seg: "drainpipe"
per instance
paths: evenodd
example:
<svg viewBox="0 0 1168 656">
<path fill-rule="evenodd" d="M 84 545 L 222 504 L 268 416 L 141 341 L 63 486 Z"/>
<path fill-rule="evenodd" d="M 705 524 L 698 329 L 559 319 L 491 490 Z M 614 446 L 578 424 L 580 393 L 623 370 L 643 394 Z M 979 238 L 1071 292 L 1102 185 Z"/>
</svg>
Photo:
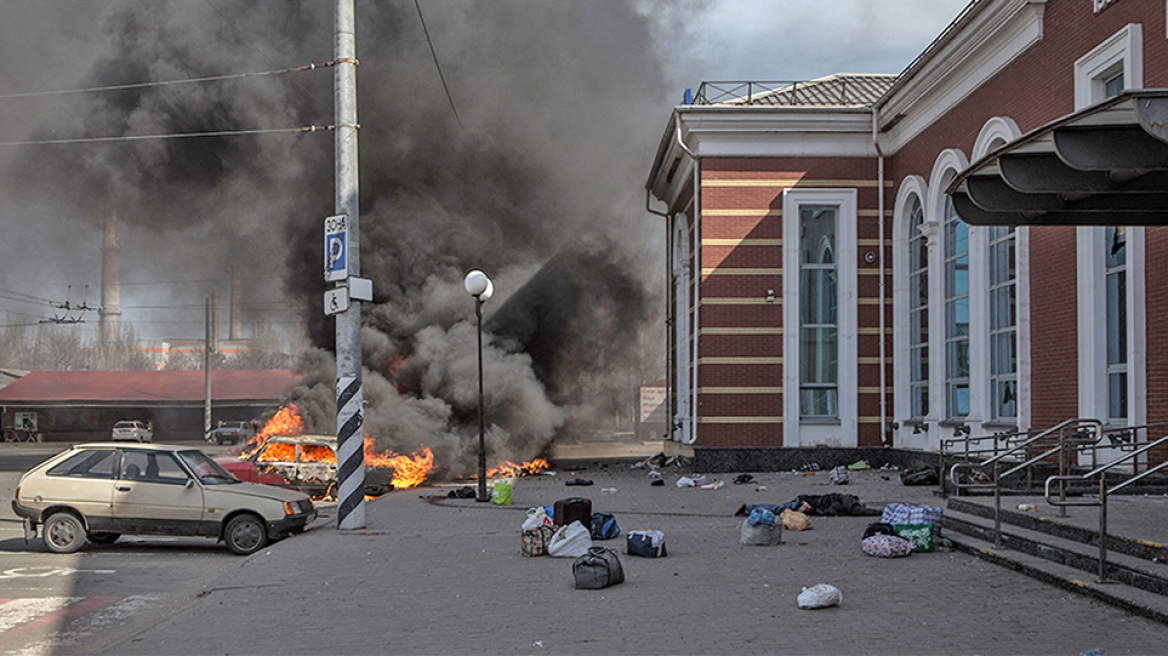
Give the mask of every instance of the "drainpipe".
<svg viewBox="0 0 1168 656">
<path fill-rule="evenodd" d="M 666 437 L 672 440 L 673 426 L 671 361 L 673 354 L 671 350 L 673 320 L 672 315 L 673 309 L 670 301 L 672 288 L 672 214 L 653 210 L 650 206 L 650 189 L 647 185 L 645 199 L 645 208 L 648 213 L 667 219 L 665 223 L 666 265 L 665 286 L 666 318 L 665 316 L 666 335 L 665 346 L 666 350 L 665 365 L 665 377 L 666 385 L 665 408 L 663 412 L 666 423 Z"/>
<path fill-rule="evenodd" d="M 701 245 L 700 232 L 701 220 L 700 197 L 700 157 L 684 144 L 681 132 L 681 116 L 675 111 L 675 137 L 680 148 L 694 160 L 693 183 L 694 230 L 693 315 L 694 319 L 692 333 L 693 345 L 691 391 L 691 413 L 692 421 L 690 437 L 686 443 L 691 444 L 696 443 L 698 424 L 697 420 L 698 406 L 698 359 L 701 265 Z"/>
<path fill-rule="evenodd" d="M 872 142 L 877 155 L 878 165 L 878 274 L 879 376 L 880 402 L 880 426 L 882 442 L 885 446 L 891 446 L 887 422 L 886 353 L 885 316 L 886 277 L 885 272 L 885 191 L 884 187 L 885 169 L 884 157 L 878 141 L 878 108 L 873 104 L 872 111 Z"/>
</svg>

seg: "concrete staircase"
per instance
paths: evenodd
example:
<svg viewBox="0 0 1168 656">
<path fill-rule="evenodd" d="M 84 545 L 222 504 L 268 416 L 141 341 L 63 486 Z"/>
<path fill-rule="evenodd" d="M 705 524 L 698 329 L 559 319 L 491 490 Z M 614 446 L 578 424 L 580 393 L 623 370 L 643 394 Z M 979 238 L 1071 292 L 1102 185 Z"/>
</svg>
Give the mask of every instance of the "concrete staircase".
<svg viewBox="0 0 1168 656">
<path fill-rule="evenodd" d="M 1003 498 L 1001 547 L 995 546 L 993 497 L 952 497 L 948 500 L 943 519 L 944 536 L 953 542 L 956 549 L 1076 593 L 1085 595 L 1144 617 L 1168 624 L 1168 548 L 1163 543 L 1133 536 L 1160 537 L 1168 530 L 1168 517 L 1164 513 L 1168 499 L 1131 498 L 1110 504 L 1105 577 L 1106 582 L 1099 582 L 1099 553 L 1098 508 L 1071 508 L 1064 518 L 1040 496 Z M 1036 505 L 1040 512 L 1025 512 L 1014 509 L 1021 503 Z"/>
</svg>

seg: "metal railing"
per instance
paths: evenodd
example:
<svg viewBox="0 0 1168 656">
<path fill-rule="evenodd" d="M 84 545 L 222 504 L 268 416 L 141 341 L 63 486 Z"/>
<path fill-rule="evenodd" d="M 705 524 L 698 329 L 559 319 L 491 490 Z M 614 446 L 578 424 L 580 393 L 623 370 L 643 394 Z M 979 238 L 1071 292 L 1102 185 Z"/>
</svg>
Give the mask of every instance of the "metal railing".
<svg viewBox="0 0 1168 656">
<path fill-rule="evenodd" d="M 685 98 L 685 104 L 708 105 L 729 103 L 754 104 L 764 97 L 768 97 L 767 104 L 779 106 L 846 106 L 871 104 L 881 94 L 874 91 L 871 84 L 861 80 L 835 79 L 826 84 L 823 80 L 779 81 L 703 81 L 693 96 Z"/>
<path fill-rule="evenodd" d="M 1105 571 L 1106 567 L 1107 515 L 1108 496 L 1168 467 L 1168 460 L 1137 474 L 1110 488 L 1107 487 L 1105 473 L 1110 470 L 1130 460 L 1135 471 L 1138 457 L 1163 444 L 1168 444 L 1167 435 L 1121 456 L 1082 475 L 1070 475 L 1061 473 L 1047 478 L 1044 489 L 1044 496 L 1049 504 L 1059 507 L 1065 512 L 1066 506 L 1099 506 L 1099 538 L 1098 579 L 1101 583 L 1106 581 Z M 1067 483 L 1088 481 L 1098 475 L 1099 496 L 1097 500 L 1088 500 L 1068 501 L 1065 497 L 1065 487 Z M 1051 485 L 1056 482 L 1060 485 L 1060 497 L 1057 501 L 1051 498 Z"/>
<path fill-rule="evenodd" d="M 946 458 L 961 455 L 967 462 L 975 457 L 988 455 L 993 456 L 1000 454 L 1002 450 L 1030 437 L 1034 432 L 1029 430 L 1003 431 L 986 435 L 970 436 L 966 434 L 962 436 L 962 428 L 968 433 L 968 428 L 960 426 L 955 429 L 955 436 L 951 438 L 941 438 L 938 453 L 938 481 L 940 497 L 944 498 L 947 494 L 946 480 L 944 475 Z M 982 444 L 987 441 L 992 441 L 988 447 Z M 960 445 L 958 449 L 951 448 Z"/>
<path fill-rule="evenodd" d="M 949 471 L 950 481 L 956 490 L 992 489 L 994 494 L 994 518 L 995 546 L 1001 547 L 1001 506 L 1002 480 L 1039 462 L 1048 461 L 1053 457 L 1057 457 L 1059 475 L 1066 475 L 1070 467 L 1070 453 L 1083 445 L 1096 444 L 1102 437 L 1102 422 L 1096 419 L 1075 418 L 1066 420 L 1010 447 L 979 463 L 969 462 L 959 462 L 952 465 Z M 973 482 L 960 480 L 959 472 L 964 469 L 981 471 L 989 465 L 993 465 L 993 477 L 987 482 Z M 1022 461 L 1002 472 L 1003 460 L 1019 453 Z M 1065 484 L 1060 487 L 1060 498 L 1065 499 Z"/>
</svg>

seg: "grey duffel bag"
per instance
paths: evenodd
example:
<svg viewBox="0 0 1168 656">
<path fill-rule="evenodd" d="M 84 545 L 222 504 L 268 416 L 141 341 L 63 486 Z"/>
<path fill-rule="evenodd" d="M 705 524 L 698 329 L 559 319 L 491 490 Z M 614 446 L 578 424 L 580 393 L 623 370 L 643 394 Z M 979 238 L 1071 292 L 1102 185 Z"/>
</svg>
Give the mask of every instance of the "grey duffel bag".
<svg viewBox="0 0 1168 656">
<path fill-rule="evenodd" d="M 591 547 L 587 554 L 575 559 L 573 566 L 573 571 L 576 589 L 601 589 L 624 581 L 623 569 L 616 552 L 610 548 L 598 547 Z"/>
</svg>

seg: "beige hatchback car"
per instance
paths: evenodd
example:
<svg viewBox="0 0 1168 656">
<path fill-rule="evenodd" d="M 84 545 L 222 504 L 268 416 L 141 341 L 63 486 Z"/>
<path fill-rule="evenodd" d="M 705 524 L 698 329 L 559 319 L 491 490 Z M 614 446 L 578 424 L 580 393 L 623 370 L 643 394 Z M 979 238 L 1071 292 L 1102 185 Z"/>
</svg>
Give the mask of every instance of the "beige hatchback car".
<svg viewBox="0 0 1168 656">
<path fill-rule="evenodd" d="M 56 553 L 71 553 L 81 548 L 87 540 L 100 544 L 113 543 L 123 534 L 217 537 L 235 554 L 252 554 L 271 542 L 302 531 L 317 514 L 310 497 L 300 492 L 241 482 L 201 451 L 187 447 L 150 444 L 93 443 L 77 445 L 45 461 L 22 476 L 12 502 L 13 510 L 24 519 L 26 540 L 34 538 L 39 525 L 46 548 Z"/>
</svg>

